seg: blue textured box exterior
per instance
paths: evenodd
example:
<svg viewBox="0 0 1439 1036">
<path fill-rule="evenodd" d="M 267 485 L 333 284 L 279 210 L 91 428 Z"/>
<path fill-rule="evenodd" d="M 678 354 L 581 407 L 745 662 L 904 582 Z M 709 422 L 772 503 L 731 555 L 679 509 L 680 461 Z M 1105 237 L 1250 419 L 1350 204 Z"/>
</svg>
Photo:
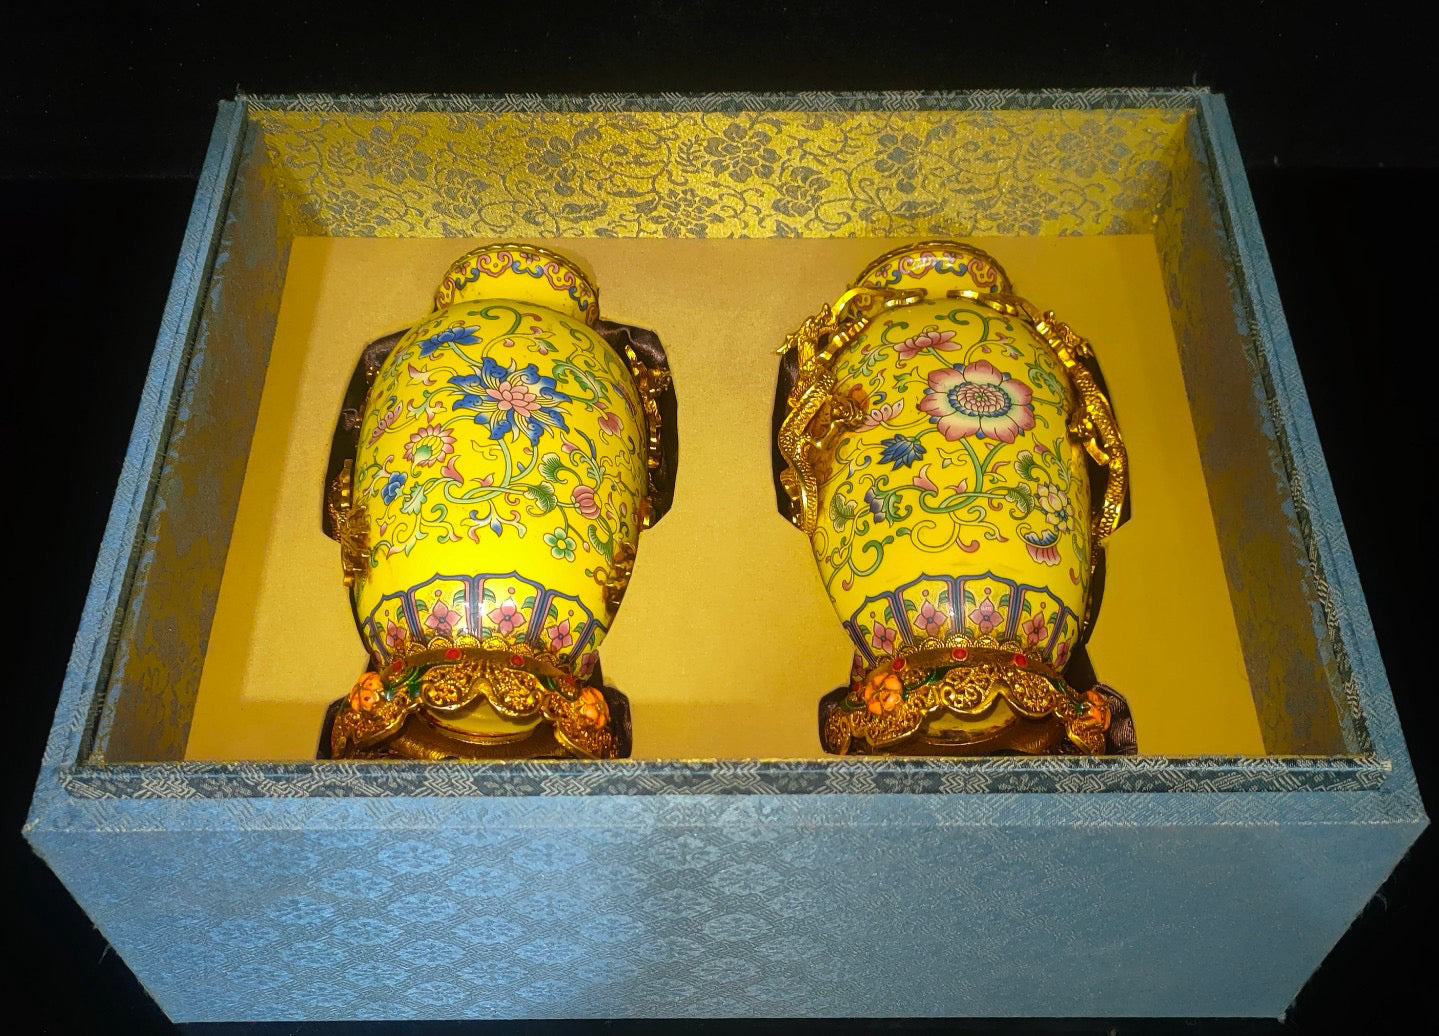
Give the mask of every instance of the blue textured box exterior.
<svg viewBox="0 0 1439 1036">
<path fill-rule="evenodd" d="M 848 761 L 817 763 L 580 763 L 430 766 L 373 764 L 95 765 L 86 744 L 101 715 L 106 656 L 143 537 L 170 419 L 219 241 L 244 130 L 244 104 L 222 104 L 25 832 L 161 1006 L 176 1020 L 724 1015 L 799 1016 L 1279 1015 L 1426 823 L 1222 99 L 1194 92 L 1238 263 L 1243 312 L 1263 353 L 1310 521 L 1310 547 L 1329 588 L 1328 619 L 1344 649 L 1373 752 L 1355 759 Z M 1106 104 L 1106 97 L 1071 96 L 1072 104 Z"/>
</svg>

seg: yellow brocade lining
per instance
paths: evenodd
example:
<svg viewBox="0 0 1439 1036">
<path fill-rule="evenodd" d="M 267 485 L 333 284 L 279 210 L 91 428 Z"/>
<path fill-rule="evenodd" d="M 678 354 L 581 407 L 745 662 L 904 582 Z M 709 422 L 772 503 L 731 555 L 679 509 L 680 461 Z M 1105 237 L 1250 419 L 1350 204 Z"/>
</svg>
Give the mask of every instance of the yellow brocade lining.
<svg viewBox="0 0 1439 1036">
<path fill-rule="evenodd" d="M 1189 116 L 1182 110 L 1138 108 L 1109 110 L 514 113 L 510 112 L 349 114 L 262 110 L 252 111 L 288 199 L 295 233 L 342 236 L 429 236 L 814 237 L 942 234 L 946 236 L 1145 232 L 1168 189 L 1170 153 Z"/>
</svg>

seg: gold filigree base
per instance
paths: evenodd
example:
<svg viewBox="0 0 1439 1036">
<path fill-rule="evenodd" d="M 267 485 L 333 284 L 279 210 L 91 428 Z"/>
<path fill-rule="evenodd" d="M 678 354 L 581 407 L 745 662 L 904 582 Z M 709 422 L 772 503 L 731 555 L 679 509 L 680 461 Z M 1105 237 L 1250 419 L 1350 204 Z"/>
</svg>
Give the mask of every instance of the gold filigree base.
<svg viewBox="0 0 1439 1036">
<path fill-rule="evenodd" d="M 557 658 L 526 646 L 462 636 L 452 639 L 443 637 L 401 649 L 382 672 L 366 672 L 332 711 L 327 734 L 329 758 L 516 759 L 566 755 L 594 758 L 616 758 L 628 753 L 628 739 L 611 706 L 611 695 L 623 702 L 623 696 L 581 684 Z M 536 720 L 532 729 L 489 735 L 456 727 L 446 721 L 478 704 L 487 704 L 498 716 L 521 724 Z"/>
<path fill-rule="evenodd" d="M 826 750 L 835 754 L 868 753 L 939 755 L 981 755 L 999 752 L 1103 754 L 1110 715 L 1108 704 L 1097 692 L 1077 693 L 1049 666 L 1010 645 L 987 640 L 926 648 L 907 655 L 883 659 L 834 703 L 822 720 L 821 737 Z M 994 719 L 991 724 L 974 723 L 969 734 L 962 724 L 945 726 L 946 714 L 966 720 Z"/>
</svg>

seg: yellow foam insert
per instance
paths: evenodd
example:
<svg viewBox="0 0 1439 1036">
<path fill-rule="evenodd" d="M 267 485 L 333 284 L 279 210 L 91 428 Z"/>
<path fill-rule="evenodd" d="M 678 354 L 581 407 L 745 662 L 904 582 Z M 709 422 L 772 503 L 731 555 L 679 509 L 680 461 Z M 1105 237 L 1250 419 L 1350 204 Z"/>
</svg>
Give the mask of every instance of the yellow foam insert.
<svg viewBox="0 0 1439 1036">
<path fill-rule="evenodd" d="M 819 581 L 806 539 L 775 511 L 768 438 L 779 342 L 822 302 L 834 299 L 867 262 L 903 239 L 666 240 L 580 239 L 536 242 L 572 254 L 596 273 L 603 316 L 655 328 L 669 351 L 679 400 L 680 468 L 673 510 L 643 535 L 631 586 L 601 654 L 607 679 L 631 698 L 635 758 L 819 758 L 816 699 L 848 678 L 851 649 Z M 366 662 L 340 580 L 338 548 L 320 529 L 320 502 L 333 423 L 354 363 L 365 342 L 423 318 L 436 282 L 453 259 L 483 241 L 451 239 L 299 238 L 293 244 L 271 359 L 185 756 L 195 760 L 293 760 L 313 758 L 326 705 L 347 690 Z M 1004 264 L 1020 293 L 1059 315 L 1095 343 L 1123 427 L 1133 469 L 1133 519 L 1111 540 L 1105 601 L 1089 650 L 1099 676 L 1129 696 L 1145 755 L 1264 754 L 1151 236 L 973 238 Z"/>
</svg>

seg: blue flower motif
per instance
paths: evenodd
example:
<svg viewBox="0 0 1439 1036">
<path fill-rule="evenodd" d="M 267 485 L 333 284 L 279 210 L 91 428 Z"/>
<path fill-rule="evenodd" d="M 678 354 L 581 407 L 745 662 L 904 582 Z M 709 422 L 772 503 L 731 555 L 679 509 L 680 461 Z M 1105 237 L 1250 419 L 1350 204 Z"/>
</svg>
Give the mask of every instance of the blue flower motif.
<svg viewBox="0 0 1439 1036">
<path fill-rule="evenodd" d="M 381 495 L 386 505 L 391 504 L 400 492 L 407 479 L 406 473 L 397 472 L 392 474 L 381 490 Z"/>
<path fill-rule="evenodd" d="M 557 404 L 571 402 L 571 396 L 557 390 L 555 379 L 539 375 L 536 365 L 506 367 L 486 356 L 480 374 L 459 376 L 449 379 L 462 393 L 461 399 L 452 405 L 454 410 L 467 409 L 476 411 L 474 422 L 488 426 L 492 440 L 527 437 L 533 446 L 548 429 L 570 430 Z"/>
<path fill-rule="evenodd" d="M 884 505 L 872 486 L 865 493 L 864 500 L 871 512 L 875 524 L 880 524 L 886 522 Z"/>
<path fill-rule="evenodd" d="M 479 340 L 475 333 L 479 330 L 478 326 L 469 327 L 453 326 L 418 342 L 419 353 L 422 358 L 429 358 L 442 346 L 446 344 L 458 344 L 462 345 L 477 344 Z"/>
<path fill-rule="evenodd" d="M 918 439 L 902 435 L 896 435 L 883 441 L 883 448 L 880 458 L 881 463 L 889 463 L 895 470 L 912 465 L 915 461 L 924 457 L 926 452 L 925 448 Z"/>
</svg>

